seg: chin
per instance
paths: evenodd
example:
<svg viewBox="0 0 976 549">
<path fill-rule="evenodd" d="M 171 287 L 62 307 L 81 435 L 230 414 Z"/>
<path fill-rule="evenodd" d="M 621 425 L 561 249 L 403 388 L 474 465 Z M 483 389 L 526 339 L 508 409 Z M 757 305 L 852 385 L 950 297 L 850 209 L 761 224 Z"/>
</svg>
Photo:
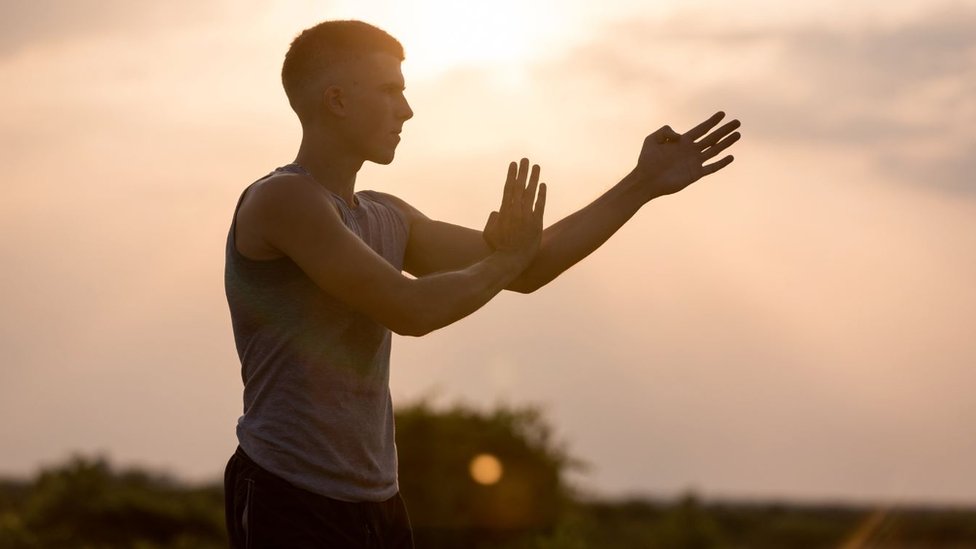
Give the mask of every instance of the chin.
<svg viewBox="0 0 976 549">
<path fill-rule="evenodd" d="M 383 151 L 372 155 L 367 159 L 374 163 L 384 165 L 388 165 L 392 163 L 394 159 L 395 155 L 395 150 L 389 150 L 387 151 Z"/>
<path fill-rule="evenodd" d="M 394 159 L 392 155 L 385 157 L 377 157 L 369 158 L 368 160 L 376 164 L 384 165 L 388 165 L 392 163 Z"/>
</svg>

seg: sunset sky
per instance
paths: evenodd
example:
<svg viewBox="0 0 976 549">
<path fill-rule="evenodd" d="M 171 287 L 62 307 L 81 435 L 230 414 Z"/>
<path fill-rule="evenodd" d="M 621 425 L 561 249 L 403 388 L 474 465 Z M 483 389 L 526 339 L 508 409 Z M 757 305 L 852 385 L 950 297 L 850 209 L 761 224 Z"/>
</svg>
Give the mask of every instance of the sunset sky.
<svg viewBox="0 0 976 549">
<path fill-rule="evenodd" d="M 223 289 L 223 248 L 234 204 L 246 184 L 295 158 L 301 131 L 279 84 L 280 65 L 289 42 L 302 29 L 325 19 L 360 18 L 394 33 L 405 45 L 406 93 L 414 111 L 392 166 L 366 165 L 356 187 L 396 193 L 433 218 L 480 228 L 499 200 L 508 162 L 525 156 L 540 164 L 549 189 L 548 223 L 587 204 L 633 168 L 644 135 L 667 123 L 682 132 L 719 109 L 743 122 L 732 166 L 680 193 L 651 202 L 601 250 L 534 295 L 503 294 L 472 317 L 420 339 L 395 337 L 392 364 L 393 401 L 539 404 L 572 454 L 590 465 L 572 480 L 593 493 L 669 495 L 692 488 L 705 496 L 976 503 L 976 1 L 647 1 L 257 1 L 0 0 L 0 153 L 4 177 L 0 189 L 0 351 L 0 475 L 27 475 L 78 452 L 107 454 L 115 463 L 153 466 L 189 480 L 216 479 L 235 446 L 234 426 L 241 409 L 241 381 Z"/>
</svg>

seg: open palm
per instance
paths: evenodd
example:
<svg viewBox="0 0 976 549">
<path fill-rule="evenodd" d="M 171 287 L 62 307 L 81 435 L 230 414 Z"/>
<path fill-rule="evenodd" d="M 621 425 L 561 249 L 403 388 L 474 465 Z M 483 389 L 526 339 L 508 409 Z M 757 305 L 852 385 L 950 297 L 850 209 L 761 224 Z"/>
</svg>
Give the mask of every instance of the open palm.
<svg viewBox="0 0 976 549">
<path fill-rule="evenodd" d="M 655 196 L 660 196 L 675 193 L 701 178 L 722 169 L 734 160 L 730 155 L 708 165 L 704 163 L 713 158 L 737 141 L 740 137 L 739 132 L 731 133 L 740 126 L 739 120 L 734 120 L 710 132 L 724 117 L 724 113 L 719 112 L 684 134 L 679 134 L 666 125 L 645 138 L 635 171 L 652 186 Z"/>
<path fill-rule="evenodd" d="M 537 164 L 532 166 L 530 176 L 529 159 L 523 158 L 518 164 L 510 162 L 500 209 L 490 213 L 483 235 L 487 243 L 495 250 L 509 251 L 522 249 L 533 256 L 540 245 L 543 226 L 543 220 L 546 198 L 546 183 L 539 183 L 540 168 Z"/>
</svg>

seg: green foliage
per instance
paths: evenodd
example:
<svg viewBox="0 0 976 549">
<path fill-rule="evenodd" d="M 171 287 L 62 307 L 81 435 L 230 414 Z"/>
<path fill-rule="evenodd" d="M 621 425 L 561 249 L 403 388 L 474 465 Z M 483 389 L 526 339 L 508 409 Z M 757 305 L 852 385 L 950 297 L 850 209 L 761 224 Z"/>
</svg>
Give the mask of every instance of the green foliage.
<svg viewBox="0 0 976 549">
<path fill-rule="evenodd" d="M 738 546 L 765 548 L 789 547 L 799 549 L 812 549 L 838 546 L 855 530 L 868 510 L 825 506 L 749 505 L 715 505 L 711 512 L 717 522 L 723 525 L 727 539 L 735 541 Z"/>
<path fill-rule="evenodd" d="M 100 548 L 125 547 L 157 548 L 170 547 L 225 547 L 226 543 L 223 523 L 222 488 L 217 486 L 190 489 L 178 485 L 167 478 L 136 470 L 117 472 L 112 470 L 105 459 L 76 457 L 64 465 L 42 471 L 30 487 L 30 495 L 21 502 L 19 512 L 9 510 L 0 521 L 0 547 L 77 547 Z"/>
<path fill-rule="evenodd" d="M 529 539 L 553 531 L 572 500 L 562 478 L 567 467 L 576 465 L 553 439 L 552 433 L 538 409 L 499 407 L 487 414 L 462 405 L 437 411 L 426 400 L 400 409 L 397 416 L 397 443 L 400 468 L 400 488 L 409 509 L 419 547 L 467 547 L 492 546 L 524 538 Z M 482 453 L 494 456 L 502 464 L 502 476 L 496 483 L 485 485 L 476 482 L 469 471 L 473 459 Z"/>
<path fill-rule="evenodd" d="M 626 549 L 635 548 L 698 549 L 793 549 L 841 547 L 855 538 L 863 548 L 976 548 L 976 509 L 900 508 L 878 510 L 860 507 L 741 503 L 707 503 L 690 494 L 671 502 L 636 499 L 620 501 L 589 501 L 572 492 L 564 482 L 566 471 L 579 466 L 553 438 L 552 431 L 537 408 L 500 407 L 487 412 L 460 405 L 439 410 L 424 401 L 398 410 L 397 429 L 401 489 L 409 509 L 419 549 Z M 104 458 L 75 457 L 60 465 L 41 471 L 33 481 L 0 481 L 0 549 L 74 548 L 202 549 L 226 547 L 221 484 L 193 487 L 141 470 L 115 471 Z M 490 453 L 500 461 L 504 471 L 496 484 L 481 485 L 468 472 L 473 457 Z"/>
<path fill-rule="evenodd" d="M 621 502 L 595 502 L 588 505 L 589 522 L 585 534 L 589 547 L 664 547 L 678 549 L 708 549 L 723 546 L 722 541 L 725 537 L 720 526 L 709 512 L 694 495 L 689 494 L 673 504 L 663 504 L 640 500 L 633 500 Z"/>
</svg>

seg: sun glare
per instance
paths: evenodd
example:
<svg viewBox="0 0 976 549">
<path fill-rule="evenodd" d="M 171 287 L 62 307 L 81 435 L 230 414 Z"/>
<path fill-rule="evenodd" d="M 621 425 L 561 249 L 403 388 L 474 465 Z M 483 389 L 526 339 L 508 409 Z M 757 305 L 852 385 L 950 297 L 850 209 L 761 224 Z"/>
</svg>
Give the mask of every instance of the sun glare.
<svg viewBox="0 0 976 549">
<path fill-rule="evenodd" d="M 455 0 L 336 0 L 325 7 L 321 4 L 307 1 L 275 4 L 274 14 L 278 19 L 276 24 L 296 31 L 319 20 L 353 18 L 373 23 L 388 31 L 403 43 L 406 51 L 405 72 L 410 77 L 435 77 L 446 71 L 458 68 L 518 68 L 533 59 L 543 55 L 563 41 L 572 33 L 575 0 L 543 0 L 528 2 L 521 0 L 494 0 L 490 2 L 459 2 Z"/>
<path fill-rule="evenodd" d="M 457 68 L 483 68 L 500 65 L 517 67 L 542 54 L 546 45 L 560 29 L 559 11 L 550 9 L 550 2 L 526 2 L 518 0 L 494 0 L 490 2 L 459 2 L 455 0 L 419 0 L 412 2 L 398 2 L 393 5 L 388 21 L 389 30 L 402 41 L 406 51 L 405 70 L 418 77 L 435 76 L 445 71 Z"/>
<path fill-rule="evenodd" d="M 516 0 L 496 0 L 492 2 L 467 3 L 450 0 L 417 2 L 404 8 L 402 36 L 401 40 L 407 49 L 408 61 L 416 71 L 425 73 L 442 71 L 450 68 L 504 62 L 517 62 L 526 58 L 532 53 L 534 38 L 532 26 L 538 14 L 526 13 L 532 10 Z"/>
</svg>

